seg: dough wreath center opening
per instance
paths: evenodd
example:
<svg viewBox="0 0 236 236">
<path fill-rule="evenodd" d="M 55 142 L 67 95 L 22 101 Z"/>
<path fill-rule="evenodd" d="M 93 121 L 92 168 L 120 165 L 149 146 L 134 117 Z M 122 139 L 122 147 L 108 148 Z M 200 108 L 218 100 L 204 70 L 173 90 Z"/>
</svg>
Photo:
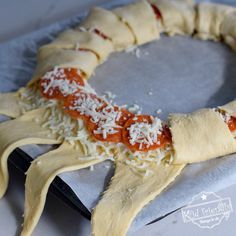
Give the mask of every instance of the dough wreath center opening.
<svg viewBox="0 0 236 236">
<path fill-rule="evenodd" d="M 142 113 L 156 115 L 156 110 L 160 109 L 163 111 L 158 115 L 163 119 L 167 119 L 168 114 L 172 112 L 180 112 L 187 113 L 203 107 L 214 107 L 227 103 L 235 98 L 234 92 L 236 84 L 234 79 L 236 75 L 236 70 L 234 66 L 236 63 L 236 58 L 235 53 L 224 44 L 208 41 L 201 41 L 197 39 L 182 36 L 168 37 L 163 35 L 160 40 L 139 47 L 140 51 L 140 56 L 139 58 L 133 53 L 122 52 L 111 55 L 109 59 L 97 70 L 95 75 L 90 78 L 89 82 L 96 90 L 100 95 L 109 90 L 116 95 L 115 102 L 120 105 L 125 104 L 132 105 L 137 103 L 142 109 Z"/>
</svg>

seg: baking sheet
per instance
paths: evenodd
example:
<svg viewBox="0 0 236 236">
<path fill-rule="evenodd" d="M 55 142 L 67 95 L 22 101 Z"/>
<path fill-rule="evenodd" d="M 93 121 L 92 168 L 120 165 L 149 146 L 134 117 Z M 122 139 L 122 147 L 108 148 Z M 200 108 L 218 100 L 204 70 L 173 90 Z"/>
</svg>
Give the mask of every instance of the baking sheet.
<svg viewBox="0 0 236 236">
<path fill-rule="evenodd" d="M 140 58 L 131 53 L 125 53 L 113 54 L 107 62 L 96 70 L 96 75 L 90 79 L 90 84 L 101 94 L 105 91 L 110 91 L 117 95 L 115 101 L 119 104 L 129 103 L 130 104 L 137 103 L 143 108 L 142 113 L 155 114 L 157 109 L 162 109 L 161 118 L 166 118 L 169 112 L 190 112 L 199 108 L 221 105 L 230 101 L 236 97 L 236 55 L 226 46 L 217 43 L 200 41 L 183 37 L 168 38 L 164 36 L 160 40 L 140 47 Z M 135 219 L 130 231 L 135 230 L 152 221 L 188 203 L 194 195 L 204 190 L 217 191 L 236 182 L 236 155 L 216 159 L 202 163 L 187 166 L 181 176 L 158 197 L 145 207 Z M 81 16 L 59 23 L 1 45 L 0 46 L 0 92 L 13 91 L 26 84 L 30 77 L 35 66 L 35 54 L 39 46 L 48 42 L 59 32 L 69 26 L 73 26 L 81 20 Z M 113 164 L 109 161 L 94 166 L 94 170 L 85 169 L 62 174 L 60 176 L 73 190 L 86 207 L 90 210 L 97 204 L 100 194 L 106 187 L 114 171 Z M 51 148 L 50 146 L 42 146 L 32 145 L 21 148 L 28 154 L 35 157 Z M 129 1 L 114 1 L 106 6 L 116 6 Z M 232 0 L 225 3 L 234 3 Z"/>
</svg>

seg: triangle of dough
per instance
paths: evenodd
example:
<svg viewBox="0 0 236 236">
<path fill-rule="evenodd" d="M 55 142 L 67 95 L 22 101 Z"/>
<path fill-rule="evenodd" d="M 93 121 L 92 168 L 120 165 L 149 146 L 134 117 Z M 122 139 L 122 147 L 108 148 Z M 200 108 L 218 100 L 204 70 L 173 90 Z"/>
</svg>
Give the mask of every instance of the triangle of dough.
<svg viewBox="0 0 236 236">
<path fill-rule="evenodd" d="M 15 118 L 21 116 L 23 113 L 24 108 L 22 103 L 20 103 L 20 92 L 23 92 L 25 88 L 20 88 L 17 92 L 1 93 L 0 94 L 0 114 L 3 115 L 10 116 L 8 117 Z"/>
<path fill-rule="evenodd" d="M 8 182 L 8 174 L 7 161 L 9 156 L 14 149 L 21 146 L 29 144 L 54 144 L 61 143 L 57 139 L 56 135 L 51 134 L 50 130 L 40 127 L 43 120 L 43 116 L 46 109 L 39 109 L 26 113 L 25 115 L 18 118 L 14 120 L 7 121 L 0 124 L 0 198 L 3 196 L 7 188 Z M 38 118 L 38 123 L 34 121 Z"/>
<path fill-rule="evenodd" d="M 169 165 L 161 164 L 155 167 L 153 175 L 145 177 L 143 177 L 134 172 L 130 166 L 122 162 L 117 162 L 116 167 L 115 174 L 112 179 L 111 183 L 93 212 L 92 217 L 92 235 L 101 236 L 110 236 L 112 231 L 112 236 L 122 236 L 126 234 L 133 220 L 143 207 L 156 197 L 159 194 L 180 174 L 185 165 Z"/>
<path fill-rule="evenodd" d="M 96 164 L 105 160 L 104 158 L 89 158 L 81 159 L 85 155 L 81 149 L 76 149 L 68 143 L 64 142 L 59 148 L 53 151 L 47 153 L 37 158 L 31 165 L 27 172 L 26 182 L 25 187 L 25 214 L 23 230 L 20 236 L 29 236 L 32 232 L 38 222 L 43 210 L 45 204 L 47 192 L 50 185 L 53 180 L 58 174 L 69 171 L 77 170 L 88 167 L 92 165 Z"/>
</svg>

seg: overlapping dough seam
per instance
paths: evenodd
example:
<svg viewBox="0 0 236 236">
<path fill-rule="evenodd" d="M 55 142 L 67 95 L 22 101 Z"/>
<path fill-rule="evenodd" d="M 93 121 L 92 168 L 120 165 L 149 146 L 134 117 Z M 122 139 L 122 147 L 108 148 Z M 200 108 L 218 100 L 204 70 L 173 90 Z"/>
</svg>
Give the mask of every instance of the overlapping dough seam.
<svg viewBox="0 0 236 236">
<path fill-rule="evenodd" d="M 205 161 L 217 157 L 229 154 L 236 152 L 236 141 L 228 126 L 225 122 L 221 117 L 220 114 L 212 109 L 201 109 L 189 114 L 171 114 L 169 118 L 171 132 L 172 136 L 173 148 L 175 152 L 174 155 L 174 163 L 177 164 L 192 163 L 196 162 Z"/>
<path fill-rule="evenodd" d="M 172 36 L 177 34 L 182 35 L 192 35 L 193 32 L 195 28 L 195 15 L 196 13 L 194 4 L 189 1 L 179 0 L 174 1 L 156 0 L 148 0 L 148 2 L 155 5 L 160 11 L 162 16 L 163 22 L 163 32 L 167 34 L 168 36 Z M 171 12 L 172 14 L 169 13 Z"/>
<path fill-rule="evenodd" d="M 76 68 L 80 70 L 83 74 L 85 78 L 89 78 L 98 64 L 98 60 L 96 56 L 94 53 L 87 51 L 80 51 L 63 49 L 59 49 L 54 51 L 54 53 L 50 53 L 44 50 L 39 53 L 38 56 L 38 63 L 34 74 L 32 79 L 28 84 L 28 85 L 32 85 L 34 83 L 39 80 L 40 77 L 50 70 L 51 70 L 56 67 L 63 68 Z"/>
<path fill-rule="evenodd" d="M 126 24 L 126 26 L 130 31 L 133 36 L 134 40 L 134 45 L 137 44 L 137 39 L 135 34 L 132 28 L 132 27 L 128 24 L 129 23 L 123 20 L 122 19 L 121 17 L 117 16 L 121 23 L 123 23 L 125 26 Z"/>
<path fill-rule="evenodd" d="M 115 51 L 121 51 L 125 49 L 126 47 L 131 46 L 134 44 L 135 39 L 126 24 L 122 23 L 116 14 L 115 14 L 111 11 L 104 9 L 96 7 L 91 10 L 89 14 L 81 24 L 81 26 L 89 30 L 97 29 L 98 30 L 109 38 L 110 38 L 113 43 Z M 105 15 L 111 21 L 114 21 L 117 23 L 116 28 L 117 31 L 114 31 L 114 26 L 108 25 L 112 23 L 110 22 L 109 22 L 107 26 L 99 25 L 99 23 L 103 22 L 105 19 Z M 91 18 L 95 15 L 96 18 L 100 18 L 101 22 L 96 22 Z M 121 41 L 121 36 L 117 34 L 117 32 L 121 33 L 124 35 L 122 35 L 122 39 Z M 103 27 L 107 27 L 110 26 L 110 28 L 103 29 L 105 28 Z M 124 45 L 124 43 L 129 44 L 131 45 Z M 132 41 L 131 43 L 131 39 L 132 37 Z"/>
<path fill-rule="evenodd" d="M 221 31 L 221 27 L 225 19 L 231 12 L 235 11 L 235 8 L 225 5 L 214 3 L 215 4 L 209 3 L 200 3 L 196 5 L 196 9 L 198 17 L 197 16 L 196 22 L 196 26 L 197 32 L 196 37 L 197 37 L 203 40 L 211 40 L 218 41 L 220 40 L 222 36 Z"/>
<path fill-rule="evenodd" d="M 146 43 L 158 38 L 159 36 L 159 31 L 157 26 L 157 22 L 155 14 L 150 4 L 146 1 L 142 0 L 143 1 L 138 1 L 137 3 L 128 5 L 127 8 L 122 7 L 114 9 L 113 11 L 122 22 L 126 24 L 130 29 L 135 39 L 135 40 L 134 44 L 138 45 Z M 134 22 L 135 16 L 134 12 L 137 11 L 138 14 L 141 9 L 146 14 L 142 15 L 141 15 L 136 14 L 142 19 L 141 22 Z M 147 20 L 149 24 L 148 26 L 147 24 Z M 138 26 L 138 28 L 136 24 L 140 24 Z M 134 14 L 129 14 L 132 13 Z M 131 16 L 133 17 L 128 17 Z"/>
<path fill-rule="evenodd" d="M 234 10 L 234 11 L 227 15 L 224 20 L 221 26 L 221 32 L 224 38 L 225 43 L 229 45 L 235 52 L 236 50 L 236 30 L 235 23 L 234 23 L 236 20 L 236 10 Z"/>
<path fill-rule="evenodd" d="M 94 32 L 84 31 L 78 27 L 73 29 L 69 29 L 59 34 L 55 40 L 51 43 L 44 45 L 43 46 L 39 48 L 39 51 L 44 49 L 57 48 L 68 49 L 72 49 L 76 50 L 83 49 L 93 52 L 97 57 L 100 63 L 102 63 L 107 57 L 110 53 L 114 51 L 115 50 L 111 47 L 107 45 L 111 44 L 112 45 L 111 41 L 107 39 L 108 40 L 104 39 L 98 35 Z M 96 45 L 100 47 L 96 51 L 95 44 L 97 43 L 101 43 L 103 44 L 102 48 L 101 45 Z M 105 55 L 100 55 L 105 53 L 104 52 L 104 51 L 107 51 Z M 86 40 L 85 42 L 86 38 L 87 36 L 87 42 Z M 77 40 L 76 38 L 77 35 Z"/>
</svg>

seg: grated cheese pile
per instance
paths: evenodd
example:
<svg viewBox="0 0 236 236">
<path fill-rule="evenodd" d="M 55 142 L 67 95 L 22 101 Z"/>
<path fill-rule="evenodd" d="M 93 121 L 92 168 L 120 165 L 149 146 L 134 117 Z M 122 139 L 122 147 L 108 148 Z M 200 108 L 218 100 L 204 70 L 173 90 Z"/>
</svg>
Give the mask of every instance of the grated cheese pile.
<svg viewBox="0 0 236 236">
<path fill-rule="evenodd" d="M 122 127 L 116 124 L 119 120 L 121 116 L 121 114 L 120 110 L 115 110 L 114 106 L 113 106 L 109 104 L 105 107 L 104 107 L 100 113 L 100 116 L 96 123 L 98 124 L 98 128 L 95 130 L 94 131 L 95 134 L 102 134 L 104 139 L 106 139 L 108 134 L 114 134 L 118 132 L 119 131 L 115 128 L 122 128 Z M 94 117 L 92 117 L 92 120 L 94 120 Z"/>
<path fill-rule="evenodd" d="M 31 110 L 43 107 L 47 108 L 56 106 L 57 105 L 57 101 L 56 100 L 52 100 L 46 99 L 45 98 L 41 96 L 40 91 L 37 89 L 32 87 L 30 88 L 27 87 L 22 89 L 19 92 L 19 103 L 22 110 L 22 113 L 24 113 Z"/>
<path fill-rule="evenodd" d="M 67 96 L 74 93 L 78 91 L 81 87 L 76 81 L 72 81 L 68 80 L 63 68 L 60 68 L 56 67 L 51 71 L 47 72 L 42 78 L 43 82 L 44 81 L 41 85 L 43 86 L 43 93 L 45 93 L 45 94 L 49 92 L 49 95 L 52 95 L 54 89 L 59 89 L 59 91 L 64 95 L 62 96 Z M 80 72 L 78 69 L 77 73 L 80 74 Z"/>
<path fill-rule="evenodd" d="M 67 115 L 58 108 L 54 107 L 48 109 L 44 116 L 45 121 L 42 126 L 50 129 L 53 134 L 59 134 L 59 140 L 63 141 L 63 140 L 67 141 L 76 148 L 79 146 L 76 146 L 80 144 L 85 154 L 84 159 L 91 159 L 91 155 L 93 159 L 98 158 L 102 158 L 111 154 L 105 143 L 95 142 L 92 140 L 82 119 L 78 119 L 76 120 L 72 119 L 69 115 Z M 98 154 L 98 149 L 103 151 Z"/>
<path fill-rule="evenodd" d="M 82 147 L 85 155 L 79 159 L 89 160 L 94 159 L 104 159 L 114 161 L 114 157 L 117 158 L 122 158 L 121 161 L 123 161 L 132 168 L 133 168 L 136 173 L 144 177 L 150 176 L 152 173 L 152 166 L 160 164 L 164 160 L 169 158 L 170 162 L 173 158 L 173 150 L 169 147 L 162 149 L 153 150 L 146 153 L 138 152 L 132 152 L 126 148 L 124 144 L 120 143 L 116 144 L 112 143 L 100 142 L 98 141 L 96 142 L 92 140 L 82 119 L 74 120 L 63 112 L 57 107 L 55 106 L 48 109 L 44 116 L 46 120 L 42 126 L 50 129 L 54 133 L 59 134 L 59 140 L 63 141 L 64 140 L 68 141 L 73 147 L 77 148 L 78 146 Z M 118 152 L 119 156 L 115 156 Z"/>
<path fill-rule="evenodd" d="M 166 164 L 167 165 L 171 164 L 173 162 L 174 158 L 174 151 L 172 147 L 170 146 L 166 146 L 165 149 L 158 149 L 150 151 L 146 153 L 138 152 L 133 153 L 129 151 L 124 151 L 124 156 L 125 156 L 124 160 L 126 164 L 130 166 L 133 170 L 135 172 L 140 175 L 144 177 L 147 177 L 153 174 L 152 167 L 156 165 L 159 165 L 161 162 Z"/>
<path fill-rule="evenodd" d="M 122 128 L 115 123 L 120 119 L 121 113 L 119 109 L 116 109 L 110 104 L 109 103 L 105 105 L 103 101 L 89 93 L 79 93 L 74 95 L 78 97 L 77 98 L 69 108 L 70 110 L 74 110 L 79 112 L 79 113 L 83 115 L 90 116 L 91 121 L 97 124 L 97 129 L 93 131 L 96 134 L 102 134 L 104 139 L 106 139 L 108 134 L 114 134 L 118 132 L 116 128 Z"/>
<path fill-rule="evenodd" d="M 99 158 L 109 159 L 114 161 L 114 157 L 119 158 L 117 155 L 121 154 L 122 160 L 144 176 L 151 175 L 151 166 L 160 162 L 167 157 L 171 157 L 172 151 L 167 148 L 153 150 L 146 153 L 130 151 L 123 143 L 113 143 L 93 141 L 82 119 L 73 119 L 61 110 L 56 99 L 46 99 L 41 96 L 40 91 L 36 88 L 28 88 L 23 90 L 20 94 L 23 109 L 26 111 L 43 107 L 48 108 L 44 116 L 45 121 L 42 126 L 50 129 L 53 134 L 58 134 L 60 141 L 67 141 L 76 148 L 82 147 L 84 154 L 84 159 Z M 111 102 L 105 101 L 96 95 L 96 93 L 85 80 L 84 86 L 72 83 L 66 79 L 63 69 L 54 68 L 54 70 L 45 74 L 44 78 L 50 82 L 44 84 L 44 91 L 47 92 L 51 88 L 59 88 L 63 95 L 66 96 L 73 93 L 76 98 L 69 109 L 78 111 L 83 115 L 91 116 L 91 121 L 97 124 L 97 128 L 94 131 L 95 134 L 101 134 L 105 140 L 108 134 L 116 134 L 121 127 L 117 124 L 122 114 L 121 107 L 114 106 Z M 140 149 L 144 144 L 148 146 L 158 142 L 157 137 L 161 132 L 162 126 L 161 121 L 157 118 L 153 118 L 152 125 L 145 122 L 138 122 L 130 126 L 129 130 L 130 134 L 130 144 L 139 143 Z M 55 73 L 60 80 L 54 79 Z M 137 110 L 138 104 L 133 107 Z M 79 89 L 80 93 L 74 93 Z"/>
<path fill-rule="evenodd" d="M 135 114 L 141 114 L 141 110 L 143 110 L 141 108 L 138 104 L 134 103 L 134 104 L 128 107 L 128 111 L 129 111 Z"/>
<path fill-rule="evenodd" d="M 139 59 L 142 55 L 148 56 L 149 54 L 149 52 L 145 51 L 146 52 L 142 52 L 138 46 L 131 46 L 128 48 L 124 50 L 126 51 L 124 52 L 129 53 L 133 55 L 137 58 Z"/>
<path fill-rule="evenodd" d="M 68 142 L 76 148 L 82 147 L 83 151 L 85 155 L 81 158 L 86 160 L 95 159 L 102 159 L 113 160 L 114 153 L 114 149 L 118 146 L 113 144 L 102 142 L 96 142 L 92 140 L 90 135 L 88 132 L 87 128 L 84 124 L 84 121 L 81 119 L 74 120 L 68 115 L 64 113 L 61 109 L 55 106 L 48 109 L 44 116 L 45 121 L 42 126 L 46 128 L 50 129 L 53 134 L 58 134 L 59 136 L 58 140 L 62 141 L 64 140 Z"/>
<path fill-rule="evenodd" d="M 158 135 L 161 134 L 162 127 L 162 123 L 160 119 L 156 118 L 153 118 L 152 123 L 153 124 L 149 124 L 146 122 L 138 122 L 133 124 L 128 128 L 130 136 L 130 137 L 129 141 L 131 145 L 135 145 L 133 144 L 138 143 L 139 145 L 139 149 L 142 149 L 142 146 L 145 145 L 148 147 L 156 143 L 158 144 Z"/>
<path fill-rule="evenodd" d="M 97 122 L 99 120 L 99 116 L 100 112 L 98 112 L 98 109 L 102 108 L 102 107 L 104 104 L 101 100 L 95 97 L 93 97 L 93 95 L 89 93 L 77 93 L 79 94 L 75 94 L 76 100 L 74 100 L 72 105 L 68 108 L 71 110 L 78 111 L 80 114 L 93 117 L 94 121 L 95 122 Z"/>
</svg>

